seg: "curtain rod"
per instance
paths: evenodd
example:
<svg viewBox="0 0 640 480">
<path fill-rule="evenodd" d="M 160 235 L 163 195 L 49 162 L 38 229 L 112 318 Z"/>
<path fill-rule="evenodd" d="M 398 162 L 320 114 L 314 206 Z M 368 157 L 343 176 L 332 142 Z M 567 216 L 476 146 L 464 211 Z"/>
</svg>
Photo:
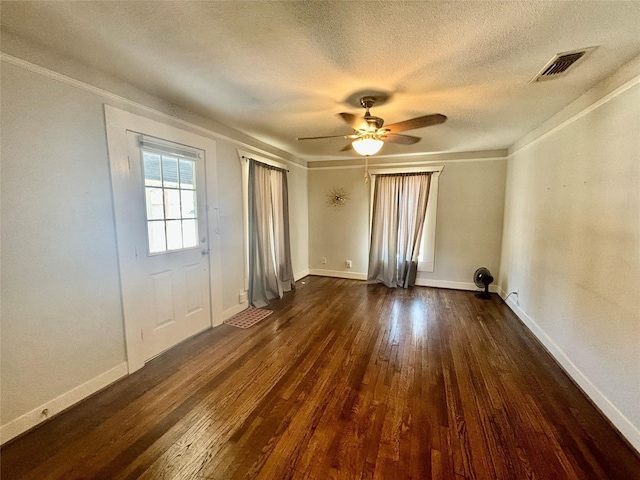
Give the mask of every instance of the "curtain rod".
<svg viewBox="0 0 640 480">
<path fill-rule="evenodd" d="M 253 158 L 244 156 L 245 155 L 241 155 L 241 158 L 245 160 L 252 160 L 262 164 L 270 167 L 280 169 L 278 170 L 283 170 L 289 173 L 291 171 L 288 169 L 283 169 L 279 167 L 273 166 L 275 165 L 270 165 L 264 162 L 262 162 Z"/>
</svg>

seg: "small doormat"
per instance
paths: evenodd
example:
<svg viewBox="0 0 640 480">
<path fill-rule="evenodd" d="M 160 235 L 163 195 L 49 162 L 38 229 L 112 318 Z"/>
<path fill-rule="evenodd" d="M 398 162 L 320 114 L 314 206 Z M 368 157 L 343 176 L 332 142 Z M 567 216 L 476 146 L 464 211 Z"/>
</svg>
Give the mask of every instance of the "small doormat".
<svg viewBox="0 0 640 480">
<path fill-rule="evenodd" d="M 239 328 L 246 329 L 256 324 L 268 316 L 273 313 L 273 311 L 252 307 L 249 308 L 224 321 L 223 323 Z"/>
</svg>

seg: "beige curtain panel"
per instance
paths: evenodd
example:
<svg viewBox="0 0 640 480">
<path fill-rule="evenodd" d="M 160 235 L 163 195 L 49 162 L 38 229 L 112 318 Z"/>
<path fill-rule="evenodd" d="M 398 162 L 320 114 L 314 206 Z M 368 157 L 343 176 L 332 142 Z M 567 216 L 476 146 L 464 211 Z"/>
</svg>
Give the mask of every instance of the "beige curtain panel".
<svg viewBox="0 0 640 480">
<path fill-rule="evenodd" d="M 421 172 L 408 174 L 376 175 L 368 273 L 367 280 L 371 283 L 382 283 L 390 288 L 411 286 L 415 284 L 418 262 L 430 188 L 431 172 Z"/>
<path fill-rule="evenodd" d="M 270 299 L 283 297 L 283 293 L 295 289 L 292 267 L 290 241 L 287 174 L 285 170 L 250 159 L 249 168 L 249 300 L 254 307 L 263 307 L 268 305 Z"/>
</svg>

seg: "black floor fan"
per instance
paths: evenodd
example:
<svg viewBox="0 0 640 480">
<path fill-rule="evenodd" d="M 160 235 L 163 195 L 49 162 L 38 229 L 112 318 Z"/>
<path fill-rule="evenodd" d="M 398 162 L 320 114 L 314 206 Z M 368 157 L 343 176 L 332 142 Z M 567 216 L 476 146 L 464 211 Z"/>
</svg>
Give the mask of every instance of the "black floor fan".
<svg viewBox="0 0 640 480">
<path fill-rule="evenodd" d="M 477 292 L 476 297 L 484 299 L 490 299 L 489 286 L 494 280 L 494 278 L 486 267 L 481 267 L 476 270 L 474 274 L 474 281 L 475 285 L 479 288 L 484 288 L 484 292 L 478 293 Z"/>
</svg>

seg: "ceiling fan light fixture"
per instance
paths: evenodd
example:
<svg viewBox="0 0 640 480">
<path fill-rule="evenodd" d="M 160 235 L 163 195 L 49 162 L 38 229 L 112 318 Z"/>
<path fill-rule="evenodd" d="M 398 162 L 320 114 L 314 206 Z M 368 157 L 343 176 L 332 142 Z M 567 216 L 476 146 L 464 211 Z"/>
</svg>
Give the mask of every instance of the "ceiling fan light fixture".
<svg viewBox="0 0 640 480">
<path fill-rule="evenodd" d="M 352 128 L 353 133 L 349 135 L 335 135 L 315 137 L 298 137 L 297 140 L 311 140 L 342 137 L 349 139 L 354 139 L 351 144 L 344 147 L 339 151 L 347 151 L 353 149 L 360 155 L 367 157 L 377 154 L 385 142 L 406 145 L 411 145 L 420 141 L 420 137 L 400 134 L 400 132 L 427 127 L 444 123 L 447 119 L 446 115 L 438 114 L 425 115 L 388 125 L 383 128 L 384 119 L 370 114 L 370 109 L 376 102 L 376 97 L 367 96 L 360 99 L 360 104 L 366 111 L 362 118 L 354 114 L 343 112 L 337 115 Z"/>
<path fill-rule="evenodd" d="M 382 147 L 384 142 L 380 139 L 364 137 L 357 139 L 352 142 L 352 146 L 356 152 L 360 155 L 364 156 L 368 156 L 373 155 L 379 152 Z"/>
</svg>

